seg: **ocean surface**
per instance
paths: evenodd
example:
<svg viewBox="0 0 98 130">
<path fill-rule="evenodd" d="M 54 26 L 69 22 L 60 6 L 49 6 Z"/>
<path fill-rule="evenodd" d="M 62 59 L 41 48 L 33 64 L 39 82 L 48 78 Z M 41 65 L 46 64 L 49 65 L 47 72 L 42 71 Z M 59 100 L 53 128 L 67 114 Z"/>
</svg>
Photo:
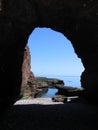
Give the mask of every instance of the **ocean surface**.
<svg viewBox="0 0 98 130">
<path fill-rule="evenodd" d="M 80 76 L 44 76 L 48 78 L 53 78 L 60 79 L 64 81 L 64 86 L 69 86 L 74 87 L 81 88 Z M 41 97 L 53 97 L 57 91 L 57 89 L 51 89 L 49 88 L 48 92 Z"/>
</svg>

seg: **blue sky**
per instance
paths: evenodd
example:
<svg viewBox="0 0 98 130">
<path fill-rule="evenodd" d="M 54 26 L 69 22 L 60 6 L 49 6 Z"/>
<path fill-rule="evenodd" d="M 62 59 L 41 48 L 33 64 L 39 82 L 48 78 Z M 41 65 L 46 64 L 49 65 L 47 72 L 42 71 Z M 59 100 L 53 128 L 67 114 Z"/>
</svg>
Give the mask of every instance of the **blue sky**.
<svg viewBox="0 0 98 130">
<path fill-rule="evenodd" d="M 70 41 L 62 34 L 58 32 L 54 31 L 49 28 L 36 28 L 29 37 L 28 42 L 28 46 L 30 47 L 31 59 L 31 69 L 37 77 L 38 76 L 54 75 L 69 76 L 80 76 L 84 69 L 84 68 L 81 62 L 81 58 L 80 60 L 75 53 Z"/>
</svg>

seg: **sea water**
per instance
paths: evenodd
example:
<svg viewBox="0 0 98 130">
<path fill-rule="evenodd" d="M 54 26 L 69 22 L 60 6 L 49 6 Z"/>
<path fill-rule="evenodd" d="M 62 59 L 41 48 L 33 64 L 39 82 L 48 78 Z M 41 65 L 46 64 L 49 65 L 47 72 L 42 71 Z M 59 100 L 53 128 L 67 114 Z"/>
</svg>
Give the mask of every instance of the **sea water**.
<svg viewBox="0 0 98 130">
<path fill-rule="evenodd" d="M 69 86 L 74 87 L 81 88 L 80 76 L 45 76 L 48 78 L 54 78 L 59 79 L 64 81 L 64 86 Z M 42 97 L 53 97 L 58 90 L 57 89 L 53 89 L 49 88 L 48 92 L 43 95 Z"/>
</svg>

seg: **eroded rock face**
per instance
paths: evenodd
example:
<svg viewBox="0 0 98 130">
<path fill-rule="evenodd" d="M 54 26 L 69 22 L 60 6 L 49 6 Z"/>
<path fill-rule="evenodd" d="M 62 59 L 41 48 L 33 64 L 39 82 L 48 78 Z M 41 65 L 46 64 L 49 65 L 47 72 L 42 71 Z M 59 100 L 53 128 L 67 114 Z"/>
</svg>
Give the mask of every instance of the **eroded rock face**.
<svg viewBox="0 0 98 130">
<path fill-rule="evenodd" d="M 24 54 L 22 68 L 22 78 L 21 89 L 20 96 L 28 96 L 29 98 L 29 96 L 34 94 L 32 94 L 33 92 L 31 91 L 34 91 L 35 93 L 36 89 L 36 85 L 35 87 L 33 86 L 35 79 L 33 72 L 31 70 L 31 57 L 29 47 L 26 45 L 24 49 Z"/>
<path fill-rule="evenodd" d="M 17 1 L 13 0 L 0 0 L 0 83 L 3 85 L 0 85 L 0 90 L 2 94 L 0 96 L 0 109 L 4 108 L 4 106 L 9 106 L 9 104 L 13 104 L 14 101 L 18 98 L 20 91 L 20 86 L 22 78 L 22 74 L 21 70 L 23 59 L 24 52 L 24 48 L 27 43 L 27 40 L 30 34 L 36 26 L 37 27 L 49 27 L 64 34 L 71 41 L 77 55 L 80 57 L 85 69 L 81 76 L 81 84 L 85 89 L 85 93 L 86 97 L 90 98 L 90 100 L 96 100 L 98 97 L 98 84 L 97 80 L 98 68 L 98 33 L 98 0 L 46 0 L 20 0 L 22 1 L 18 0 Z"/>
<path fill-rule="evenodd" d="M 27 84 L 29 76 L 30 76 L 31 68 L 31 64 L 30 66 L 31 62 L 31 58 L 29 48 L 27 45 L 24 49 L 24 54 L 22 68 L 22 85 L 23 85 Z"/>
</svg>

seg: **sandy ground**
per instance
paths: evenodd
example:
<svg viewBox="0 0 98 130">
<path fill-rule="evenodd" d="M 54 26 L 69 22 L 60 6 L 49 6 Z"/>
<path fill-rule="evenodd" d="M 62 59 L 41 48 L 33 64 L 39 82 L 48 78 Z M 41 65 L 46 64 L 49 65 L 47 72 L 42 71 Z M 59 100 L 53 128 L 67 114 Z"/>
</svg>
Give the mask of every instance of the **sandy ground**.
<svg viewBox="0 0 98 130">
<path fill-rule="evenodd" d="M 0 130 L 98 130 L 98 106 L 96 105 L 91 104 L 86 101 L 73 102 L 61 103 L 53 103 L 50 98 L 44 99 L 39 99 L 39 98 L 36 100 L 25 100 L 17 101 L 9 111 L 5 115 L 4 119 L 1 123 L 0 126 Z"/>
<path fill-rule="evenodd" d="M 38 104 L 42 105 L 40 104 L 44 105 L 48 105 L 51 104 L 49 105 L 58 104 L 65 104 L 62 102 L 53 102 L 51 98 L 37 98 L 33 99 L 29 98 L 29 99 L 18 100 L 14 105 L 20 105 L 33 104 Z"/>
</svg>

